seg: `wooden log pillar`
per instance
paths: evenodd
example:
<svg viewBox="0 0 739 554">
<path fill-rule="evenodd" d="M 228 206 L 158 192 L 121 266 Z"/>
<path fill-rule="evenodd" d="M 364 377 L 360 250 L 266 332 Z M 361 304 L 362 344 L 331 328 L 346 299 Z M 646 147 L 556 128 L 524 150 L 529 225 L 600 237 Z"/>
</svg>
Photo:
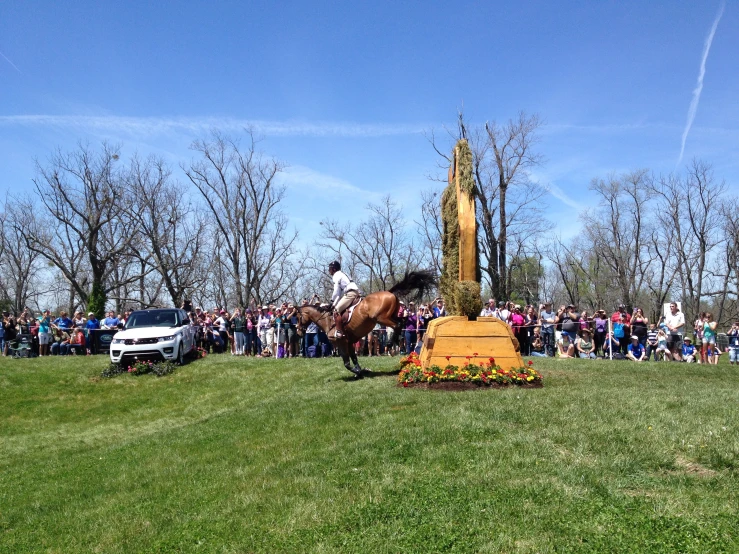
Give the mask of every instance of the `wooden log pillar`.
<svg viewBox="0 0 739 554">
<path fill-rule="evenodd" d="M 457 196 L 459 235 L 459 281 L 477 281 L 476 271 L 477 255 L 475 201 L 473 195 L 462 189 L 460 182 L 461 171 L 457 162 L 459 158 L 459 148 L 456 146 L 454 155 L 455 165 L 455 170 L 453 174 Z"/>
</svg>

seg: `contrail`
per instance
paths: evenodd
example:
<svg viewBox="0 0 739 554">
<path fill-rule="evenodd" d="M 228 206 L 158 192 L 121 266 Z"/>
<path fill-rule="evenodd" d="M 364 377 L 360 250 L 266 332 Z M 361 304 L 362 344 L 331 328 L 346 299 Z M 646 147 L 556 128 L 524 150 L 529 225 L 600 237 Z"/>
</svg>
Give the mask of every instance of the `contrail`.
<svg viewBox="0 0 739 554">
<path fill-rule="evenodd" d="M 697 111 L 699 101 L 703 86 L 703 81 L 705 73 L 706 63 L 712 42 L 720 20 L 723 14 L 726 2 L 722 0 L 718 13 L 714 21 L 710 31 L 705 41 L 696 87 L 693 91 L 693 97 L 688 112 L 686 125 L 683 133 L 680 153 L 677 165 L 682 162 L 686 141 Z"/>
<path fill-rule="evenodd" d="M 1 56 L 17 71 L 21 74 L 23 74 L 22 73 L 18 67 L 6 56 L 1 52 L 0 51 L 0 56 Z"/>
</svg>

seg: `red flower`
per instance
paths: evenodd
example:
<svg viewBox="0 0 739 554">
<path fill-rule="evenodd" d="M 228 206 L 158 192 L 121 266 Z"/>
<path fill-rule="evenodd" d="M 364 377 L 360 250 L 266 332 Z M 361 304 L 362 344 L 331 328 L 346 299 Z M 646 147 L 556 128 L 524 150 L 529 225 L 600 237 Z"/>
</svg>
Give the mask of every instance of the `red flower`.
<svg viewBox="0 0 739 554">
<path fill-rule="evenodd" d="M 529 360 L 528 363 L 529 366 L 532 366 L 533 365 L 533 361 Z"/>
<path fill-rule="evenodd" d="M 473 353 L 473 356 L 478 356 L 478 353 Z"/>
<path fill-rule="evenodd" d="M 406 382 L 404 382 L 403 385 L 404 387 L 408 387 L 408 383 Z"/>
<path fill-rule="evenodd" d="M 489 358 L 490 363 L 494 365 L 495 363 L 495 359 L 492 357 Z"/>
<path fill-rule="evenodd" d="M 452 356 L 446 356 L 446 360 L 449 361 L 451 357 Z"/>
</svg>

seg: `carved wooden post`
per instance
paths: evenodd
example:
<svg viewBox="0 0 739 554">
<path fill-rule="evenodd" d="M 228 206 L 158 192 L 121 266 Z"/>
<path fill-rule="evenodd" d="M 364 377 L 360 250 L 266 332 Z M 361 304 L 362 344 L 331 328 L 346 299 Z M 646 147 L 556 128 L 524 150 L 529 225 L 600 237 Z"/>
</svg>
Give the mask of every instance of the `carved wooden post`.
<svg viewBox="0 0 739 554">
<path fill-rule="evenodd" d="M 459 235 L 459 281 L 477 281 L 476 273 L 477 259 L 475 202 L 473 194 L 462 187 L 460 181 L 461 171 L 455 171 L 455 185 L 457 196 Z M 455 162 L 460 158 L 459 146 L 455 146 Z"/>
</svg>

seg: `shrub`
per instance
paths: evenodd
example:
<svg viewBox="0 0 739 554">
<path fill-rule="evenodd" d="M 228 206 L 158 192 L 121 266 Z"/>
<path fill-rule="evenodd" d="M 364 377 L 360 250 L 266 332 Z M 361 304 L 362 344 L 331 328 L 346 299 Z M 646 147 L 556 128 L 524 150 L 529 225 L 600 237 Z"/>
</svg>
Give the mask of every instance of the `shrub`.
<svg viewBox="0 0 739 554">
<path fill-rule="evenodd" d="M 125 367 L 122 365 L 110 363 L 108 367 L 101 372 L 101 377 L 106 378 L 111 378 L 124 373 L 135 375 L 142 375 L 151 373 L 159 377 L 165 376 L 174 372 L 177 366 L 172 361 L 162 361 L 158 362 L 148 361 L 135 361 L 132 365 Z"/>
</svg>

